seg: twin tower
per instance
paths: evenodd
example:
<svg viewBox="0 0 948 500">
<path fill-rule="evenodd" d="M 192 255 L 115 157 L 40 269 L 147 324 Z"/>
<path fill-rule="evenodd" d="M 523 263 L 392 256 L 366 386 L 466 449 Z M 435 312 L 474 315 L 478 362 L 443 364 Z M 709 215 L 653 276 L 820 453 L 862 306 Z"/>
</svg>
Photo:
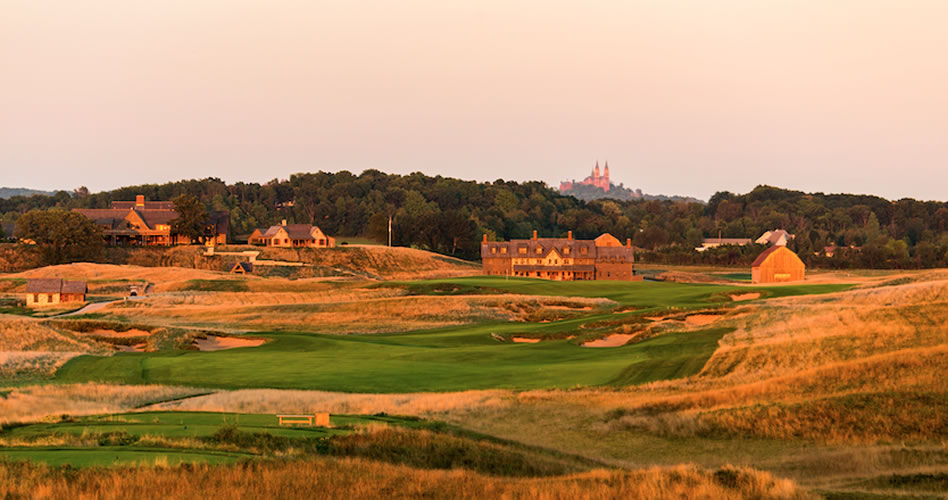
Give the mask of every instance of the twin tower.
<svg viewBox="0 0 948 500">
<path fill-rule="evenodd" d="M 561 193 L 572 189 L 577 185 L 591 185 L 601 189 L 605 192 L 609 191 L 611 186 L 608 162 L 606 162 L 601 176 L 599 162 L 597 161 L 591 175 L 585 178 L 582 182 L 578 183 L 575 181 L 565 181 L 561 182 L 560 189 Z"/>
</svg>

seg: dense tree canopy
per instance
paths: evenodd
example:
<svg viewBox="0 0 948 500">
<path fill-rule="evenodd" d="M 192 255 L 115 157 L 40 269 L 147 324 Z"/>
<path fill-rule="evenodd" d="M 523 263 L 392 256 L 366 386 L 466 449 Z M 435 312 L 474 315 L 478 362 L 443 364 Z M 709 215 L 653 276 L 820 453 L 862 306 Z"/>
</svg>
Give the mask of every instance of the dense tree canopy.
<svg viewBox="0 0 948 500">
<path fill-rule="evenodd" d="M 104 246 L 104 241 L 100 231 L 93 221 L 78 213 L 55 209 L 53 210 L 32 210 L 21 216 L 17 222 L 16 234 L 21 238 L 35 243 L 44 264 L 51 265 L 80 261 L 92 260 L 100 254 Z"/>
<path fill-rule="evenodd" d="M 171 200 L 182 195 L 194 196 L 207 209 L 229 211 L 231 218 L 231 241 L 286 218 L 290 222 L 315 224 L 335 237 L 370 236 L 383 243 L 388 237 L 388 218 L 391 214 L 394 245 L 410 245 L 467 258 L 477 258 L 482 233 L 493 239 L 528 238 L 534 229 L 544 236 L 564 236 L 569 229 L 579 238 L 593 238 L 606 231 L 621 239 L 632 238 L 635 245 L 649 251 L 642 256 L 658 262 L 701 263 L 742 263 L 758 249 L 723 249 L 698 255 L 692 250 L 706 237 L 755 238 L 766 230 L 782 228 L 798 235 L 791 245 L 809 265 L 845 267 L 928 267 L 948 265 L 948 203 L 907 199 L 889 201 L 876 196 L 814 193 L 810 194 L 762 185 L 743 195 L 726 192 L 715 193 L 707 204 L 679 201 L 602 199 L 586 202 L 560 194 L 539 182 L 520 183 L 501 180 L 483 183 L 413 173 L 402 176 L 367 170 L 358 176 L 346 171 L 295 174 L 286 180 L 274 180 L 264 184 L 238 182 L 230 186 L 215 178 L 151 185 L 132 186 L 99 193 L 60 191 L 51 196 L 14 197 L 0 201 L 0 211 L 8 221 L 31 209 L 88 207 L 105 208 L 114 200 L 133 200 L 138 193 L 150 200 Z M 829 245 L 846 247 L 831 259 L 813 255 Z"/>
</svg>

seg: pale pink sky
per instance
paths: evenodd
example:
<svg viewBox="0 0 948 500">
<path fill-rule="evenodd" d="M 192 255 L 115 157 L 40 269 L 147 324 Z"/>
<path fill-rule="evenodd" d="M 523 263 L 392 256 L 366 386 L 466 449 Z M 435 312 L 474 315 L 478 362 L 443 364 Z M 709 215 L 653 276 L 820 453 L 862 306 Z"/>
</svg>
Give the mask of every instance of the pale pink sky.
<svg viewBox="0 0 948 500">
<path fill-rule="evenodd" d="M 301 171 L 375 168 L 400 174 L 414 171 L 473 179 L 558 180 L 585 177 L 595 160 L 609 160 L 614 181 L 652 193 L 683 194 L 706 198 L 719 189 L 744 192 L 761 183 L 811 191 L 869 193 L 895 197 L 948 200 L 948 0 L 715 0 L 593 1 L 431 0 L 368 1 L 121 0 L 0 0 L 0 186 L 102 190 L 132 184 L 214 176 L 229 181 L 263 181 Z"/>
</svg>

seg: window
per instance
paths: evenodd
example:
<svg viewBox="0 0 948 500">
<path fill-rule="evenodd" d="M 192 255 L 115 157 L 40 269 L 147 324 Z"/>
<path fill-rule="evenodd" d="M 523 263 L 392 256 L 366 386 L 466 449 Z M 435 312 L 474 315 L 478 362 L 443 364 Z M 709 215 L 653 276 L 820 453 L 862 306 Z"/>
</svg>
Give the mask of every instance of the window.
<svg viewBox="0 0 948 500">
<path fill-rule="evenodd" d="M 570 247 L 564 247 L 563 250 L 563 254 L 565 255 L 569 255 L 570 251 Z"/>
<path fill-rule="evenodd" d="M 33 294 L 33 302 L 39 302 L 39 294 Z"/>
<path fill-rule="evenodd" d="M 543 250 L 541 246 L 537 246 L 536 248 L 536 252 L 537 254 L 541 254 Z"/>
<path fill-rule="evenodd" d="M 325 245 L 325 240 L 323 239 L 319 239 L 318 241 L 318 245 L 323 246 Z"/>
<path fill-rule="evenodd" d="M 527 248 L 525 247 L 519 247 L 518 250 L 520 254 L 526 254 L 527 252 Z"/>
<path fill-rule="evenodd" d="M 507 252 L 507 248 L 502 246 L 501 251 L 502 254 L 506 254 Z"/>
<path fill-rule="evenodd" d="M 586 255 L 587 253 L 587 249 L 588 248 L 585 247 L 581 248 L 580 252 L 582 255 Z"/>
<path fill-rule="evenodd" d="M 492 246 L 491 251 L 492 254 L 496 254 L 497 252 L 497 248 Z"/>
</svg>

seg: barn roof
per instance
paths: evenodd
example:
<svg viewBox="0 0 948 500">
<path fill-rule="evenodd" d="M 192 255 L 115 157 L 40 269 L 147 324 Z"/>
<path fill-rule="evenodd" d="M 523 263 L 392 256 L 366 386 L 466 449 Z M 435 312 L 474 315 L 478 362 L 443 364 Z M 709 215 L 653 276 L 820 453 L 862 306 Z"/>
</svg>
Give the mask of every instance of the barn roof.
<svg viewBox="0 0 948 500">
<path fill-rule="evenodd" d="M 26 288 L 26 293 L 60 293 L 62 288 L 62 280 L 57 278 L 44 278 L 42 279 L 32 279 L 28 280 Z"/>
<path fill-rule="evenodd" d="M 64 280 L 62 286 L 62 293 L 79 294 L 83 294 L 87 293 L 87 281 L 68 281 Z"/>
<path fill-rule="evenodd" d="M 778 246 L 772 246 L 762 252 L 752 263 L 751 267 L 759 267 L 770 255 L 774 253 L 780 249 L 786 247 Z"/>
<path fill-rule="evenodd" d="M 42 279 L 32 279 L 28 280 L 26 288 L 26 293 L 76 293 L 85 294 L 87 291 L 87 281 L 69 281 L 56 278 L 44 278 Z"/>
</svg>

